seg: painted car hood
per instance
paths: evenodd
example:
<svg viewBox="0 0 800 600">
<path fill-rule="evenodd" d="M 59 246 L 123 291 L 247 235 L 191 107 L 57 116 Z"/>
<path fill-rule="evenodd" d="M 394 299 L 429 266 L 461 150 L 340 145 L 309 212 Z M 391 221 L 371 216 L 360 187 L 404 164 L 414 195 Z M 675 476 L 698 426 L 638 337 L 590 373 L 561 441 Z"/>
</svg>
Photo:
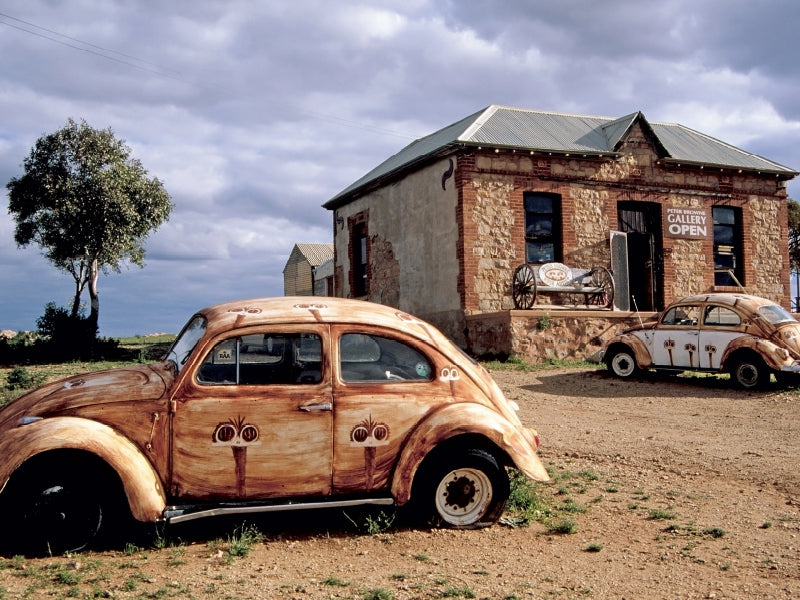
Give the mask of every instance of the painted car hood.
<svg viewBox="0 0 800 600">
<path fill-rule="evenodd" d="M 15 426 L 20 417 L 38 417 L 53 416 L 66 411 L 73 411 L 80 407 L 125 401 L 126 402 L 157 399 L 163 395 L 173 376 L 171 368 L 165 363 L 150 365 L 137 365 L 77 375 L 44 385 L 24 395 L 10 403 L 0 411 L 0 430 Z"/>
</svg>

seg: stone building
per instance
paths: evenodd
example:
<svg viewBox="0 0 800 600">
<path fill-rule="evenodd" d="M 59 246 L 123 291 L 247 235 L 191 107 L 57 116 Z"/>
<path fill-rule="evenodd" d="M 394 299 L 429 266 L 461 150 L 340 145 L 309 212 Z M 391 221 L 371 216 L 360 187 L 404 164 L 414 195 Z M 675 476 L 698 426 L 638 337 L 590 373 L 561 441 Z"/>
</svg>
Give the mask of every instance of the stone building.
<svg viewBox="0 0 800 600">
<path fill-rule="evenodd" d="M 302 296 L 325 295 L 332 295 L 332 272 L 326 275 L 325 271 L 329 267 L 326 263 L 333 260 L 333 243 L 295 243 L 283 271 L 285 296 L 297 295 Z"/>
<path fill-rule="evenodd" d="M 614 119 L 490 106 L 407 146 L 324 204 L 334 215 L 335 295 L 362 298 L 397 307 L 433 322 L 457 342 L 476 353 L 518 354 L 529 358 L 582 356 L 599 347 L 605 337 L 634 317 L 633 311 L 658 311 L 675 298 L 704 291 L 744 289 L 790 307 L 786 185 L 798 172 L 683 126 L 648 121 L 641 112 Z M 561 263 L 573 268 L 607 267 L 613 272 L 616 288 L 615 311 L 575 311 L 544 295 L 530 311 L 514 310 L 511 281 L 516 267 L 522 264 Z"/>
</svg>

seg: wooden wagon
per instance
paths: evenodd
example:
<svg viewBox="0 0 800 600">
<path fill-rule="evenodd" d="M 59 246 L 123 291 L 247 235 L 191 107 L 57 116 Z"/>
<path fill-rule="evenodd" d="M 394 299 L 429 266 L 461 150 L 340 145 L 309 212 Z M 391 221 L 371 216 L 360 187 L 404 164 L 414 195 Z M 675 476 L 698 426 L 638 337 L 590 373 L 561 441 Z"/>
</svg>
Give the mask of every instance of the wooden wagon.
<svg viewBox="0 0 800 600">
<path fill-rule="evenodd" d="M 533 307 L 539 294 L 558 294 L 567 296 L 567 305 L 612 309 L 614 296 L 614 284 L 612 275 L 606 267 L 598 266 L 588 269 L 571 268 L 561 263 L 548 263 L 541 265 L 530 263 L 523 263 L 515 269 L 512 281 L 512 293 L 515 309 L 529 309 Z"/>
</svg>

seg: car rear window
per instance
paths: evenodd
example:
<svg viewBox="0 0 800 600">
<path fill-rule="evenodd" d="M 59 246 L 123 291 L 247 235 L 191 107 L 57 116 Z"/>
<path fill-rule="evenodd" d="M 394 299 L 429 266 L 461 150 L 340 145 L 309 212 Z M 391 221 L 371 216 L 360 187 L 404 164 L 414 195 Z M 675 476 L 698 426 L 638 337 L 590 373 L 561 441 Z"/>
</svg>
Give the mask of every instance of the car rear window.
<svg viewBox="0 0 800 600">
<path fill-rule="evenodd" d="M 758 308 L 758 314 L 768 322 L 774 324 L 785 322 L 795 321 L 795 318 L 786 310 L 782 306 L 771 304 L 773 305 L 765 305 Z"/>
</svg>

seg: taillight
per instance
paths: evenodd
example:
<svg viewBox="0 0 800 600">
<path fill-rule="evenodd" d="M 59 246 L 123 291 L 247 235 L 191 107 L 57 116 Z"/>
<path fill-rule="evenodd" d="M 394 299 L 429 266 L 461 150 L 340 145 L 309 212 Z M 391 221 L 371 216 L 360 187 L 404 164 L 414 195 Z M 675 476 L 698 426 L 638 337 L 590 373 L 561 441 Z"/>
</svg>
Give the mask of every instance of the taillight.
<svg viewBox="0 0 800 600">
<path fill-rule="evenodd" d="M 540 445 L 540 439 L 536 430 L 532 428 L 529 430 L 532 432 L 535 443 L 537 450 Z"/>
</svg>

